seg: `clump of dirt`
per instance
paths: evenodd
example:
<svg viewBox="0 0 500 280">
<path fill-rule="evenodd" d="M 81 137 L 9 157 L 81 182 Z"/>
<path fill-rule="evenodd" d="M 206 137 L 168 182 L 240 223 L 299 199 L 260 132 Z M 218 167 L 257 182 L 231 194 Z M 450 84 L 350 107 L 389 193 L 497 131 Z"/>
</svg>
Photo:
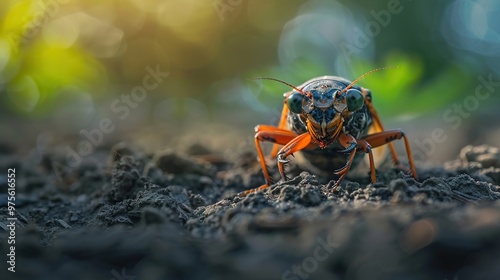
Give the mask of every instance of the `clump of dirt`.
<svg viewBox="0 0 500 280">
<path fill-rule="evenodd" d="M 378 183 L 370 184 L 367 176 L 349 178 L 335 191 L 316 176 L 293 167 L 288 171 L 295 175 L 291 180 L 277 183 L 262 191 L 243 197 L 236 195 L 241 191 L 264 184 L 258 161 L 253 153 L 242 153 L 236 162 L 228 162 L 201 144 L 186 148 L 187 154 L 170 149 L 147 155 L 131 145 L 120 143 L 112 147 L 104 147 L 72 169 L 64 169 L 64 174 L 56 174 L 49 163 L 65 161 L 61 149 L 47 150 L 38 161 L 20 161 L 13 153 L 3 152 L 0 165 L 4 170 L 15 167 L 17 172 L 16 220 L 16 279 L 195 279 L 204 278 L 227 279 L 301 279 L 316 278 L 351 279 L 424 278 L 441 279 L 498 278 L 500 271 L 497 262 L 500 252 L 500 149 L 487 146 L 466 146 L 457 158 L 442 167 L 418 167 L 418 181 L 398 169 L 378 170 Z M 8 228 L 3 219 L 0 223 L 1 251 L 6 253 Z M 0 215 L 7 217 L 6 198 L 2 193 Z M 0 273 L 2 279 L 13 276 L 3 269 Z"/>
</svg>

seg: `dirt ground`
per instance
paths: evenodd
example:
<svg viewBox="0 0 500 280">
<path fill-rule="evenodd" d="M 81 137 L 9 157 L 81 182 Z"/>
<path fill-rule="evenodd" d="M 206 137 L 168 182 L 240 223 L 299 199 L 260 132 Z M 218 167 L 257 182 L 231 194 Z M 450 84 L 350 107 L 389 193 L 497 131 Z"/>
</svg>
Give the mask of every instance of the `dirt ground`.
<svg viewBox="0 0 500 280">
<path fill-rule="evenodd" d="M 65 161 L 65 149 L 52 149 L 41 152 L 39 161 L 22 161 L 8 144 L 0 146 L 0 170 L 16 168 L 16 273 L 10 273 L 5 266 L 9 232 L 4 217 L 0 223 L 1 279 L 303 279 L 500 279 L 500 151 L 493 146 L 465 146 L 456 158 L 439 167 L 418 167 L 419 181 L 415 180 L 399 170 L 388 168 L 378 170 L 378 183 L 370 184 L 367 171 L 344 181 L 337 192 L 332 192 L 328 183 L 296 166 L 290 166 L 291 181 L 279 183 L 264 191 L 241 198 L 235 194 L 264 183 L 255 153 L 241 152 L 230 162 L 201 144 L 194 144 L 182 150 L 166 150 L 149 153 L 124 142 L 111 146 L 104 146 L 83 160 L 76 168 L 62 172 L 60 178 L 54 174 L 52 163 Z M 2 192 L 0 199 L 0 216 L 7 217 L 7 194 Z M 6 189 L 6 172 L 0 181 Z"/>
</svg>

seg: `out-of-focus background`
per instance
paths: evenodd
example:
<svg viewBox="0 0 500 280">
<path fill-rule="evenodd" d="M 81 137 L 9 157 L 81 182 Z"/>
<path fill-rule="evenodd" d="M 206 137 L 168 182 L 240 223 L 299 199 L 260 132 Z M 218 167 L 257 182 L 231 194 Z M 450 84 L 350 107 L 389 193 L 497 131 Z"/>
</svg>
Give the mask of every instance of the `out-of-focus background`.
<svg viewBox="0 0 500 280">
<path fill-rule="evenodd" d="M 131 0 L 111 1 L 53 0 L 25 1 L 3 0 L 0 9 L 0 115 L 1 143 L 16 146 L 20 154 L 32 147 L 66 144 L 79 154 L 90 141 L 92 150 L 103 143 L 122 140 L 135 142 L 149 149 L 177 144 L 187 139 L 225 148 L 226 154 L 240 149 L 253 149 L 253 127 L 258 123 L 276 124 L 283 104 L 282 93 L 289 89 L 280 83 L 250 80 L 256 77 L 273 77 L 298 85 L 311 78 L 324 75 L 338 75 L 352 80 L 372 69 L 387 66 L 400 67 L 375 73 L 358 83 L 373 90 L 375 104 L 388 128 L 401 127 L 409 133 L 416 159 L 439 162 L 453 157 L 464 144 L 486 144 L 500 146 L 497 106 L 500 99 L 500 2 L 494 0 L 418 1 L 405 0 L 349 1 L 316 0 L 310 1 L 285 0 L 267 1 L 225 0 Z"/>
</svg>

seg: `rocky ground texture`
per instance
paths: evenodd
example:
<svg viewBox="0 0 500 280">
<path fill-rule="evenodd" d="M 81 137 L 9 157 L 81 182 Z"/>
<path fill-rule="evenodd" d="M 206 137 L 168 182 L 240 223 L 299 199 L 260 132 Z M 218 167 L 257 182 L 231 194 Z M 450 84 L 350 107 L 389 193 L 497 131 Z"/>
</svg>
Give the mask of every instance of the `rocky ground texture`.
<svg viewBox="0 0 500 280">
<path fill-rule="evenodd" d="M 235 162 L 228 162 L 203 146 L 194 145 L 184 151 L 166 150 L 149 155 L 127 144 L 121 143 L 112 147 L 104 148 L 85 158 L 78 166 L 54 171 L 54 162 L 66 162 L 62 150 L 45 151 L 32 161 L 21 160 L 5 146 L 0 151 L 0 171 L 16 167 L 16 273 L 11 273 L 5 268 L 9 230 L 5 218 L 0 219 L 1 279 L 278 279 L 500 279 L 500 151 L 493 146 L 465 146 L 456 159 L 438 167 L 419 166 L 419 181 L 396 169 L 378 169 L 378 183 L 371 184 L 366 176 L 348 178 L 334 193 L 328 183 L 294 166 L 290 167 L 291 180 L 278 183 L 263 191 L 240 198 L 236 193 L 263 184 L 263 179 L 255 154 L 242 153 Z M 7 217 L 7 194 L 1 193 L 0 216 Z M 6 177 L 0 180 L 5 185 Z"/>
</svg>

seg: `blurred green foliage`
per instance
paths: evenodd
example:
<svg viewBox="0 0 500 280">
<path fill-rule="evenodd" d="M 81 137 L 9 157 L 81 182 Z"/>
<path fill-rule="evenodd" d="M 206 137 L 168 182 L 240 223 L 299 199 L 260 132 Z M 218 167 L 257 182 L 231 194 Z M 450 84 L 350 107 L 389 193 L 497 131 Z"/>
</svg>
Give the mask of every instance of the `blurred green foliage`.
<svg viewBox="0 0 500 280">
<path fill-rule="evenodd" d="M 149 104 L 147 118 L 174 118 L 185 119 L 192 111 L 193 106 L 208 115 L 202 119 L 215 119 L 217 115 L 244 108 L 264 112 L 281 105 L 282 93 L 288 89 L 279 83 L 248 80 L 257 77 L 274 77 L 297 85 L 311 78 L 324 75 L 339 75 L 352 80 L 372 69 L 389 66 L 399 67 L 374 73 L 361 81 L 360 85 L 371 89 L 374 94 L 376 106 L 386 115 L 414 116 L 441 108 L 451 101 L 461 98 L 472 92 L 477 74 L 494 70 L 483 62 L 484 57 L 453 45 L 454 31 L 447 23 L 453 19 L 453 4 L 460 1 L 417 3 L 404 3 L 402 14 L 393 15 L 367 43 L 350 57 L 344 57 L 339 45 L 346 42 L 352 44 L 356 39 L 356 30 L 366 30 L 367 23 L 376 22 L 373 15 L 387 8 L 388 0 L 367 1 L 265 1 L 127 0 L 122 1 L 72 0 L 4 0 L 0 8 L 0 101 L 3 114 L 51 118 L 53 111 L 71 101 L 64 97 L 76 92 L 88 99 L 96 106 L 109 107 L 109 100 L 116 98 L 142 82 L 146 67 L 159 65 L 171 74 L 166 82 L 155 88 Z M 239 91 L 254 96 L 248 99 L 235 97 Z M 166 113 L 164 108 L 175 116 L 157 116 Z M 433 10 L 433 16 L 429 18 L 428 10 Z M 252 107 L 256 101 L 260 105 Z"/>
<path fill-rule="evenodd" d="M 419 114 L 428 113 L 444 106 L 464 94 L 464 89 L 467 89 L 473 82 L 474 78 L 471 74 L 453 65 L 449 66 L 436 76 L 422 84 L 425 69 L 421 60 L 416 56 L 410 56 L 398 52 L 394 52 L 386 57 L 379 65 L 392 66 L 396 68 L 382 70 L 367 76 L 359 83 L 372 91 L 374 97 L 374 101 L 378 109 L 388 115 L 399 115 L 403 117 L 413 117 Z M 357 73 L 361 73 L 367 69 L 376 69 L 378 65 L 366 61 L 358 60 L 353 61 L 353 68 Z"/>
<path fill-rule="evenodd" d="M 28 113 L 36 116 L 50 114 L 50 109 L 55 105 L 60 94 L 73 90 L 92 92 L 93 91 L 104 91 L 106 82 L 106 70 L 101 62 L 93 56 L 85 49 L 78 45 L 70 47 L 64 44 L 64 38 L 56 35 L 48 40 L 41 39 L 44 26 L 59 8 L 50 7 L 34 1 L 7 1 L 2 12 L 3 20 L 0 32 L 0 53 L 3 62 L 1 74 L 2 86 L 2 105 L 16 113 Z"/>
</svg>

